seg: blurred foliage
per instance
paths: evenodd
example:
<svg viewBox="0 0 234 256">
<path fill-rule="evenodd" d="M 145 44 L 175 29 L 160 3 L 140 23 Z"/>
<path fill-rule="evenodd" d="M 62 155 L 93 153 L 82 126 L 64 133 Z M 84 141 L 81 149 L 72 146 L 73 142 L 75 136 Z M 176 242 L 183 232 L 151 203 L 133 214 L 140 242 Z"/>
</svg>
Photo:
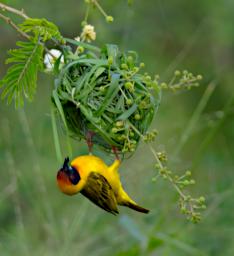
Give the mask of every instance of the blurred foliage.
<svg viewBox="0 0 234 256">
<path fill-rule="evenodd" d="M 162 74 L 163 79 L 171 77 L 173 70 L 187 68 L 204 76 L 203 85 L 190 91 L 174 93 L 168 91 L 163 94 L 161 106 L 152 126 L 160 131 L 155 146 L 160 150 L 166 150 L 171 159 L 169 163 L 175 169 L 191 168 L 198 183 L 193 192 L 207 195 L 208 207 L 203 222 L 197 226 L 186 222 L 177 211 L 175 195 L 163 181 L 150 182 L 154 175 L 153 160 L 143 144 L 139 147 L 136 154 L 122 165 L 121 171 L 123 182 L 129 193 L 140 203 L 151 209 L 151 213 L 147 217 L 123 208 L 120 216 L 116 217 L 106 214 L 80 196 L 66 197 L 57 191 L 55 179 L 56 172 L 61 163 L 57 162 L 55 156 L 50 115 L 50 93 L 54 82 L 45 75 L 41 76 L 35 101 L 16 111 L 13 106 L 8 107 L 0 103 L 1 120 L 0 125 L 0 168 L 1 172 L 0 187 L 0 250 L 3 255 L 115 255 L 171 255 L 175 256 L 192 255 L 221 255 L 230 256 L 234 254 L 233 179 L 233 147 L 234 132 L 233 91 L 232 87 L 234 54 L 233 46 L 234 40 L 233 20 L 234 2 L 230 0 L 206 1 L 169 1 L 153 0 L 143 1 L 135 0 L 133 6 L 129 7 L 125 1 L 103 0 L 102 4 L 115 21 L 108 25 L 98 12 L 92 12 L 90 23 L 95 25 L 97 33 L 97 44 L 101 46 L 106 43 L 115 43 L 121 46 L 122 50 L 136 50 L 152 73 Z M 3 1 L 26 10 L 29 16 L 40 18 L 44 17 L 58 25 L 62 34 L 71 38 L 80 34 L 80 23 L 83 19 L 85 8 L 83 1 L 70 0 L 66 1 L 26 0 Z M 0 20 L 0 77 L 4 77 L 6 50 L 13 47 L 17 38 L 15 32 Z M 202 109 L 191 122 L 192 117 L 204 96 L 207 87 L 212 81 L 214 89 L 203 103 Z M 72 140 L 75 155 L 87 153 L 87 146 Z M 67 154 L 66 138 L 60 129 L 64 157 Z M 96 151 L 98 155 L 104 157 L 100 152 Z"/>
</svg>

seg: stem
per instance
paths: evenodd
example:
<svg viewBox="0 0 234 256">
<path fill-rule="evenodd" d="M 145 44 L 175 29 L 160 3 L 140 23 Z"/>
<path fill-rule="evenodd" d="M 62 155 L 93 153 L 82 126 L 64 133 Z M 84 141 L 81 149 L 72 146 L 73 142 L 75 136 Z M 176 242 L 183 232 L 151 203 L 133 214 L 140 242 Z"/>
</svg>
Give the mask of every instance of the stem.
<svg viewBox="0 0 234 256">
<path fill-rule="evenodd" d="M 97 0 L 93 0 L 92 2 L 98 9 L 103 15 L 105 17 L 109 16 L 107 14 L 98 2 Z"/>
<path fill-rule="evenodd" d="M 2 11 L 7 11 L 15 14 L 22 17 L 22 18 L 26 19 L 30 18 L 30 17 L 26 15 L 23 9 L 22 10 L 18 10 L 14 8 L 9 6 L 2 3 L 0 3 L 0 9 L 2 9 Z"/>
<path fill-rule="evenodd" d="M 186 197 L 182 191 L 180 189 L 175 183 L 172 178 L 168 175 L 167 174 L 167 179 L 171 182 L 173 186 L 182 198 L 185 199 Z M 160 168 L 161 169 L 163 169 L 164 168 L 160 160 L 159 159 L 157 154 L 154 148 L 150 145 L 149 146 L 149 147 L 154 156 L 156 161 Z"/>
<path fill-rule="evenodd" d="M 0 13 L 0 18 L 4 20 L 6 23 L 10 25 L 25 38 L 29 40 L 30 38 L 30 36 L 22 31 L 10 18 Z"/>
<path fill-rule="evenodd" d="M 51 120 L 53 133 L 54 141 L 55 150 L 58 162 L 62 162 L 62 156 L 61 147 L 60 145 L 58 132 L 57 127 L 55 115 L 54 109 L 51 106 Z"/>
<path fill-rule="evenodd" d="M 90 9 L 90 5 L 88 5 L 86 11 L 84 21 L 87 22 L 88 20 L 89 13 Z"/>
<path fill-rule="evenodd" d="M 186 196 L 177 185 L 171 177 L 171 176 L 167 174 L 167 178 L 171 183 L 183 200 L 186 200 L 187 197 Z M 149 147 L 151 151 L 154 156 L 156 161 L 159 166 L 160 169 L 163 169 L 164 168 L 163 165 L 158 157 L 158 156 L 154 148 L 150 145 L 149 146 Z M 130 123 L 131 128 L 143 139 L 144 138 L 142 134 L 140 132 L 135 126 Z M 191 203 L 189 201 L 189 205 L 190 207 L 192 213 L 193 211 L 193 207 Z"/>
</svg>

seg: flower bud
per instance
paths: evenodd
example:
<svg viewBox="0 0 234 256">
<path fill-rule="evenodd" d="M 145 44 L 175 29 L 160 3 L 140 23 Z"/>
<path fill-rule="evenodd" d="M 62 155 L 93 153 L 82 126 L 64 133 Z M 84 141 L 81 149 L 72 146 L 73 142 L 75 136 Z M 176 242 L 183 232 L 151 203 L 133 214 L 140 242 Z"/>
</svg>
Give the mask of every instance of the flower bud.
<svg viewBox="0 0 234 256">
<path fill-rule="evenodd" d="M 181 74 L 182 73 L 178 70 L 176 70 L 174 74 L 176 76 L 180 76 Z"/>
<path fill-rule="evenodd" d="M 114 18 L 111 16 L 106 16 L 106 22 L 110 23 L 114 21 Z"/>
<path fill-rule="evenodd" d="M 140 114 L 135 114 L 134 118 L 136 119 L 134 120 L 140 120 L 141 118 Z"/>
<path fill-rule="evenodd" d="M 132 105 L 132 103 L 133 103 L 131 99 L 127 99 L 126 102 L 127 105 Z"/>
<path fill-rule="evenodd" d="M 113 127 L 111 131 L 113 132 L 111 133 L 117 133 L 118 131 L 118 129 L 114 127 L 114 129 Z"/>
<path fill-rule="evenodd" d="M 124 123 L 123 121 L 117 121 L 116 124 L 117 127 L 123 127 Z"/>
<path fill-rule="evenodd" d="M 122 69 L 127 70 L 128 69 L 128 65 L 126 63 L 122 63 L 121 66 Z"/>
</svg>

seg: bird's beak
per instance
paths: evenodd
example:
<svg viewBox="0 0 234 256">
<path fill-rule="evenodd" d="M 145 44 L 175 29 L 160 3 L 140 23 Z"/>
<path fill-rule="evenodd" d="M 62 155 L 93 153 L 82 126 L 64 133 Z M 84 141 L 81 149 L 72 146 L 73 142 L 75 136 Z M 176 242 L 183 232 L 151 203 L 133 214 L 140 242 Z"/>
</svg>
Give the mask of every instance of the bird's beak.
<svg viewBox="0 0 234 256">
<path fill-rule="evenodd" d="M 69 167 L 68 163 L 69 165 L 69 157 L 66 157 L 64 160 L 63 166 L 62 169 L 65 170 Z"/>
</svg>

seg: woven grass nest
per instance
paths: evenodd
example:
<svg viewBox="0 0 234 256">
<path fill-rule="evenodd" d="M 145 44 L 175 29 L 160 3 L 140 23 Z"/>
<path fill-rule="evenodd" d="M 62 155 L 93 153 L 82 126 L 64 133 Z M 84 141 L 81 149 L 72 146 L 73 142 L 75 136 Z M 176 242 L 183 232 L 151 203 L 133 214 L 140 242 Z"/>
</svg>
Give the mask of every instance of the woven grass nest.
<svg viewBox="0 0 234 256">
<path fill-rule="evenodd" d="M 106 151 L 111 152 L 113 146 L 120 152 L 124 154 L 134 152 L 139 142 L 141 136 L 146 133 L 151 123 L 160 102 L 160 91 L 156 82 L 152 80 L 150 75 L 140 72 L 144 65 L 143 63 L 139 64 L 137 54 L 131 51 L 124 53 L 120 51 L 116 45 L 107 45 L 102 49 L 72 40 L 68 41 L 78 46 L 77 50 L 83 52 L 78 54 L 73 54 L 71 50 L 66 50 L 65 57 L 65 63 L 60 70 L 55 83 L 55 88 L 53 92 L 52 99 L 65 126 L 68 130 L 70 135 L 78 139 L 86 139 L 89 132 L 93 133 L 92 142 L 100 146 Z"/>
</svg>

